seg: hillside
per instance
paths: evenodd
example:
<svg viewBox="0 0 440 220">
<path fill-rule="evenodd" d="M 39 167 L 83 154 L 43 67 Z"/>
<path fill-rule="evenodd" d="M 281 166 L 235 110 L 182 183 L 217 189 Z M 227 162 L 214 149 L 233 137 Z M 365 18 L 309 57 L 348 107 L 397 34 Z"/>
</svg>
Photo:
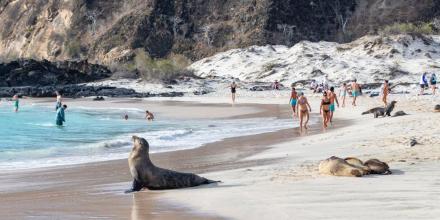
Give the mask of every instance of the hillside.
<svg viewBox="0 0 440 220">
<path fill-rule="evenodd" d="M 181 54 L 194 61 L 226 50 L 256 45 L 274 44 L 291 46 L 296 43 L 305 40 L 316 42 L 321 40 L 337 42 L 347 42 L 370 33 L 375 33 L 384 26 L 396 22 L 411 22 L 430 21 L 440 14 L 440 2 L 435 0 L 372 0 L 366 1 L 350 0 L 221 0 L 98 0 L 0 0 L 0 60 L 7 61 L 23 58 L 44 59 L 51 60 L 88 59 L 90 63 L 110 65 L 117 63 L 124 63 L 133 57 L 133 49 L 142 48 L 152 57 L 165 57 L 175 54 Z"/>
<path fill-rule="evenodd" d="M 434 36 L 430 37 L 405 35 L 397 35 L 392 37 L 372 36 L 366 36 L 350 43 L 342 44 L 331 42 L 321 42 L 315 43 L 307 41 L 303 41 L 291 47 L 283 46 L 252 46 L 247 48 L 230 50 L 201 60 L 192 64 L 190 68 L 194 70 L 197 75 L 204 77 L 231 77 L 246 81 L 260 81 L 271 82 L 275 80 L 279 80 L 288 84 L 304 80 L 317 79 L 327 76 L 331 82 L 338 83 L 356 78 L 363 83 L 378 83 L 386 79 L 401 83 L 418 83 L 421 72 L 440 72 L 440 36 Z"/>
</svg>

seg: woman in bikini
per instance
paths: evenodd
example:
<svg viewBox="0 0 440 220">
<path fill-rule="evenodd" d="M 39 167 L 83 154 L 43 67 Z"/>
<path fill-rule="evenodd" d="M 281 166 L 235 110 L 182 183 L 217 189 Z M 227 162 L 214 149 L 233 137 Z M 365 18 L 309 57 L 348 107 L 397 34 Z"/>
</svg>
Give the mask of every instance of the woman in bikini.
<svg viewBox="0 0 440 220">
<path fill-rule="evenodd" d="M 343 84 L 340 89 L 340 96 L 342 99 L 342 107 L 345 107 L 345 101 L 348 91 L 348 87 L 346 83 L 343 83 Z"/>
<path fill-rule="evenodd" d="M 320 114 L 322 115 L 323 119 L 323 128 L 327 128 L 328 123 L 330 118 L 330 106 L 331 102 L 327 94 L 324 90 L 323 95 L 321 102 L 320 109 Z"/>
<path fill-rule="evenodd" d="M 296 90 L 294 86 L 294 84 L 292 84 L 291 87 L 292 88 L 290 100 L 289 102 L 291 106 L 293 112 L 293 116 L 295 119 L 296 115 L 296 108 L 298 96 Z"/>
<path fill-rule="evenodd" d="M 230 86 L 232 98 L 232 102 L 233 104 L 235 103 L 236 93 L 237 85 L 234 80 Z"/>
<path fill-rule="evenodd" d="M 296 111 L 300 120 L 300 130 L 302 133 L 303 129 L 303 128 L 308 129 L 307 125 L 309 120 L 309 112 L 311 112 L 312 111 L 309 103 L 308 102 L 307 98 L 305 97 L 303 92 L 299 92 L 299 97 L 297 101 L 297 107 Z M 303 127 L 303 125 L 304 117 L 306 117 L 306 119 L 304 125 Z"/>
</svg>

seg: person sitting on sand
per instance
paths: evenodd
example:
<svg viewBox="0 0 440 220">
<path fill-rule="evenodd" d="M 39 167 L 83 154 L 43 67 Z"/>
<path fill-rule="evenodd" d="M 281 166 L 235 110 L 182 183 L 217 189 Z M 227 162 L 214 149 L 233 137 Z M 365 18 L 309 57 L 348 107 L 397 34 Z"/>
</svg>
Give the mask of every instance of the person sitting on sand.
<svg viewBox="0 0 440 220">
<path fill-rule="evenodd" d="M 342 98 L 342 106 L 344 109 L 345 105 L 345 101 L 348 91 L 348 87 L 346 83 L 343 83 L 343 84 L 340 89 L 340 98 Z"/>
<path fill-rule="evenodd" d="M 327 128 L 330 117 L 330 106 L 331 102 L 326 91 L 324 91 L 320 106 L 320 114 L 322 115 L 323 121 L 323 128 Z"/>
<path fill-rule="evenodd" d="M 299 95 L 299 97 L 297 101 L 297 107 L 296 111 L 300 120 L 300 129 L 301 133 L 303 131 L 303 127 L 306 129 L 308 129 L 307 125 L 309 120 L 309 112 L 313 111 L 312 110 L 309 103 L 308 102 L 307 98 L 304 96 L 304 92 L 300 92 Z M 304 124 L 303 126 L 304 117 L 306 117 L 306 119 Z"/>
<path fill-rule="evenodd" d="M 332 123 L 333 115 L 336 109 L 335 102 L 336 102 L 338 109 L 339 107 L 339 102 L 337 98 L 337 96 L 334 91 L 334 87 L 330 87 L 330 89 L 328 93 L 329 98 L 331 103 L 329 107 L 330 112 L 330 116 L 329 120 L 331 124 Z"/>
<path fill-rule="evenodd" d="M 58 108 L 56 115 L 56 125 L 58 126 L 62 126 L 65 121 L 65 109 L 67 109 L 67 105 L 63 105 L 62 107 Z"/>
<path fill-rule="evenodd" d="M 430 78 L 430 82 L 432 90 L 432 94 L 435 95 L 436 91 L 436 87 L 437 79 L 435 72 L 434 74 L 433 72 Z"/>
<path fill-rule="evenodd" d="M 356 101 L 358 96 L 360 96 L 360 93 L 361 89 L 359 84 L 358 84 L 356 79 L 355 78 L 351 84 L 351 87 L 353 99 L 352 104 L 354 106 L 356 106 Z"/>
<path fill-rule="evenodd" d="M 296 107 L 297 103 L 298 95 L 295 88 L 294 84 L 292 84 L 291 87 L 292 88 L 290 100 L 289 102 L 291 106 L 293 113 L 293 117 L 297 116 L 296 115 Z"/>
<path fill-rule="evenodd" d="M 383 85 L 382 88 L 382 102 L 384 103 L 385 109 L 388 104 L 387 101 L 387 97 L 389 93 L 389 84 L 388 80 L 385 80 Z"/>
<path fill-rule="evenodd" d="M 146 119 L 150 121 L 153 121 L 154 120 L 154 116 L 152 112 L 149 112 L 147 109 L 146 114 Z"/>
<path fill-rule="evenodd" d="M 233 105 L 235 103 L 236 95 L 237 84 L 236 84 L 234 80 L 231 85 L 230 85 L 232 101 Z"/>
<path fill-rule="evenodd" d="M 59 92 L 59 91 L 54 92 L 56 93 L 56 105 L 55 110 L 57 111 L 62 105 L 62 97 L 60 93 Z"/>
<path fill-rule="evenodd" d="M 18 95 L 14 95 L 12 99 L 14 102 L 14 111 L 17 112 L 18 112 L 19 108 L 19 97 Z"/>
</svg>

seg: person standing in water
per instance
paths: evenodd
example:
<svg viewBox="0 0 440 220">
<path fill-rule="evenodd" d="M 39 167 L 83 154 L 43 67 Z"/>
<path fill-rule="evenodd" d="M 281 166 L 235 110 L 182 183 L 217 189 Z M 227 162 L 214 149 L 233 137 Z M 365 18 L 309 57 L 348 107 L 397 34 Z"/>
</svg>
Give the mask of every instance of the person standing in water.
<svg viewBox="0 0 440 220">
<path fill-rule="evenodd" d="M 298 95 L 294 86 L 294 84 L 292 84 L 291 87 L 292 88 L 290 100 L 289 102 L 291 106 L 293 112 L 293 116 L 295 119 L 296 115 L 296 107 L 297 103 Z"/>
<path fill-rule="evenodd" d="M 339 107 L 339 102 L 337 98 L 337 96 L 334 91 L 334 87 L 330 87 L 330 89 L 328 93 L 329 98 L 331 103 L 329 107 L 330 112 L 329 119 L 330 123 L 332 123 L 333 115 L 336 109 L 335 102 L 336 102 L 338 109 Z"/>
<path fill-rule="evenodd" d="M 67 105 L 63 105 L 62 107 L 58 108 L 57 112 L 56 113 L 56 125 L 58 126 L 62 126 L 65 121 L 65 109 L 67 109 Z"/>
<path fill-rule="evenodd" d="M 360 96 L 360 85 L 358 84 L 356 79 L 355 78 L 351 84 L 352 94 L 353 98 L 352 105 L 355 106 L 356 106 L 356 101 L 358 96 Z"/>
<path fill-rule="evenodd" d="M 435 95 L 436 91 L 436 87 L 437 79 L 435 72 L 434 74 L 433 72 L 430 78 L 430 82 L 432 90 L 432 94 Z"/>
<path fill-rule="evenodd" d="M 60 107 L 61 109 L 62 103 L 62 97 L 59 91 L 54 92 L 56 93 L 56 105 L 55 110 L 57 111 Z"/>
<path fill-rule="evenodd" d="M 386 108 L 388 104 L 387 101 L 387 97 L 389 93 L 389 84 L 388 80 L 385 80 L 383 85 L 382 88 L 382 101 L 384 104 L 385 108 Z"/>
<path fill-rule="evenodd" d="M 346 96 L 348 92 L 348 88 L 346 83 L 342 83 L 344 84 L 341 87 L 340 92 L 340 96 L 342 99 L 342 107 L 344 108 L 345 106 L 345 102 Z"/>
<path fill-rule="evenodd" d="M 145 118 L 149 121 L 153 121 L 154 120 L 154 116 L 152 112 L 149 112 L 147 109 L 146 113 L 146 117 Z"/>
<path fill-rule="evenodd" d="M 324 91 L 320 106 L 320 114 L 322 115 L 323 121 L 323 128 L 327 128 L 328 127 L 328 123 L 330 118 L 330 106 L 331 102 L 326 91 Z"/>
<path fill-rule="evenodd" d="M 296 111 L 300 120 L 300 129 L 301 133 L 303 131 L 303 127 L 306 129 L 308 129 L 307 125 L 309 120 L 309 112 L 313 111 L 312 110 L 309 103 L 308 102 L 307 98 L 304 96 L 304 92 L 300 92 L 299 95 L 299 97 L 297 101 L 297 107 Z M 303 125 L 304 117 L 306 118 L 304 123 Z"/>
<path fill-rule="evenodd" d="M 14 95 L 12 99 L 14 102 L 14 111 L 17 112 L 18 112 L 19 108 L 19 97 L 18 95 Z"/>
<path fill-rule="evenodd" d="M 232 102 L 233 104 L 235 103 L 236 95 L 237 84 L 235 82 L 234 80 L 230 86 L 232 98 Z"/>
</svg>

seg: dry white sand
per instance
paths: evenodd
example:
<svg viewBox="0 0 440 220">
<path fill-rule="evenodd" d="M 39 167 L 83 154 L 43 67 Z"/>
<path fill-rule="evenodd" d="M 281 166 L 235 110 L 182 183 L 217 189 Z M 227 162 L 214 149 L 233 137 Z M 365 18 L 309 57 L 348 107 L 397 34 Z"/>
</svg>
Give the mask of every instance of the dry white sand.
<svg viewBox="0 0 440 220">
<path fill-rule="evenodd" d="M 394 111 L 403 110 L 411 115 L 400 117 L 374 119 L 372 115 L 361 116 L 361 112 L 380 105 L 379 98 L 362 97 L 358 107 L 353 108 L 349 103 L 347 108 L 338 108 L 334 120 L 344 120 L 351 125 L 338 129 L 329 129 L 323 134 L 306 136 L 296 140 L 271 146 L 272 149 L 243 160 L 277 158 L 282 159 L 277 164 L 211 173 L 206 176 L 217 179 L 220 177 L 224 183 L 217 187 L 203 187 L 197 190 L 191 189 L 175 190 L 162 193 L 161 197 L 172 202 L 184 204 L 194 209 L 208 213 L 215 213 L 234 219 L 440 219 L 440 213 L 440 125 L 440 113 L 433 113 L 434 104 L 440 103 L 439 97 L 426 96 L 420 97 L 409 95 L 391 95 L 390 99 L 399 101 Z M 356 156 L 363 160 L 377 158 L 386 162 L 390 165 L 393 175 L 375 175 L 358 178 L 323 176 L 318 174 L 317 168 L 320 161 L 334 155 L 339 157 Z M 318 110 L 318 97 L 313 97 L 312 109 Z M 415 138 L 420 144 L 413 147 L 408 146 L 411 138 Z M 254 102 L 255 99 L 243 98 L 241 102 Z M 285 102 L 285 100 L 273 98 L 270 102 Z"/>
</svg>

